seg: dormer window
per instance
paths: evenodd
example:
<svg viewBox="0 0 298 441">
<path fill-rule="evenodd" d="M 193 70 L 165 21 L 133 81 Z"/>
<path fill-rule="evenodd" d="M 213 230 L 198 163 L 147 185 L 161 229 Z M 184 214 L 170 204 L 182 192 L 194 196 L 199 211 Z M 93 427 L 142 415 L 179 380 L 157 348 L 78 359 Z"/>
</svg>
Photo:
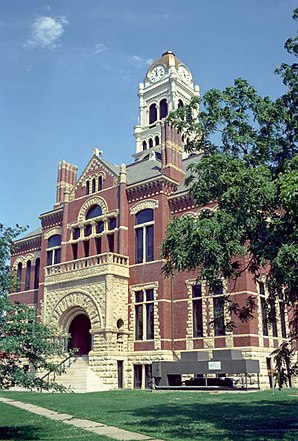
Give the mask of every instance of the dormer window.
<svg viewBox="0 0 298 441">
<path fill-rule="evenodd" d="M 149 124 L 152 124 L 157 121 L 157 107 L 155 103 L 154 103 L 150 105 L 149 110 Z"/>
</svg>

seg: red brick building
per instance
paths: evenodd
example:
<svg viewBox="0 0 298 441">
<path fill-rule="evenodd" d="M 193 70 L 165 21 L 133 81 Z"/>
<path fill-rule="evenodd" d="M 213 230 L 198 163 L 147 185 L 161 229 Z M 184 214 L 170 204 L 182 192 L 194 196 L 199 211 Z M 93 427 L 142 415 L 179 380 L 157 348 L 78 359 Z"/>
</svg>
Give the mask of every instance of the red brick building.
<svg viewBox="0 0 298 441">
<path fill-rule="evenodd" d="M 54 208 L 40 215 L 41 228 L 16 242 L 17 247 L 12 257 L 12 265 L 17 271 L 19 284 L 17 292 L 10 294 L 10 299 L 36 306 L 42 321 L 56 323 L 62 334 L 70 334 L 68 348 L 80 347 L 79 355 L 88 355 L 89 364 L 98 377 L 100 388 L 135 387 L 146 387 L 150 384 L 152 362 L 159 360 L 175 360 L 184 351 L 230 348 L 241 349 L 246 357 L 260 360 L 263 384 L 268 384 L 267 369 L 271 352 L 287 336 L 287 318 L 283 307 L 276 303 L 279 313 L 276 322 L 269 327 L 264 313 L 265 285 L 261 282 L 256 286 L 249 274 L 245 272 L 235 285 L 223 282 L 223 288 L 212 294 L 207 287 L 196 283 L 196 274 L 190 272 L 180 273 L 172 278 L 164 278 L 161 273 L 160 246 L 169 220 L 176 216 L 196 216 L 203 207 L 194 206 L 184 185 L 188 164 L 199 159 L 199 155 L 188 157 L 183 151 L 183 141 L 176 131 L 164 123 L 169 112 L 182 106 L 199 93 L 199 87 L 194 85 L 190 70 L 169 51 L 149 67 L 143 83 L 139 85 L 140 110 L 139 123 L 135 126 L 136 150 L 132 164 L 116 166 L 104 159 L 96 148 L 81 176 L 77 176 L 77 167 L 63 160 L 58 166 L 57 196 Z M 213 327 L 209 325 L 215 312 L 225 308 L 221 297 L 228 292 L 242 305 L 248 294 L 256 294 L 258 307 L 255 319 L 246 323 L 238 323 L 231 333 L 224 329 L 224 318 Z"/>
</svg>

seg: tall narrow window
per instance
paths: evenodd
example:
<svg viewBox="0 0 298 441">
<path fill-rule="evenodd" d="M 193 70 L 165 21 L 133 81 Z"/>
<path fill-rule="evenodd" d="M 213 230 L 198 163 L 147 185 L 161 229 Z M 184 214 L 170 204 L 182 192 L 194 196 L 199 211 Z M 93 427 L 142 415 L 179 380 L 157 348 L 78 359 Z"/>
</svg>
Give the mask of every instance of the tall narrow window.
<svg viewBox="0 0 298 441">
<path fill-rule="evenodd" d="M 184 105 L 182 100 L 180 98 L 178 101 L 178 109 L 183 107 Z"/>
<path fill-rule="evenodd" d="M 160 136 L 155 136 L 155 145 L 158 146 L 160 142 L 159 137 Z"/>
<path fill-rule="evenodd" d="M 150 340 L 154 339 L 154 293 L 153 289 L 143 289 L 145 290 L 135 291 L 135 336 L 136 340 Z"/>
<path fill-rule="evenodd" d="M 142 144 L 143 148 L 143 150 L 146 150 L 147 148 L 147 142 L 144 140 Z"/>
<path fill-rule="evenodd" d="M 149 138 L 148 145 L 149 143 L 149 148 L 152 148 L 153 146 L 153 142 L 152 138 Z"/>
<path fill-rule="evenodd" d="M 100 175 L 98 178 L 98 191 L 102 190 L 103 180 L 102 176 Z"/>
<path fill-rule="evenodd" d="M 30 288 L 31 269 L 31 261 L 29 261 L 31 260 L 27 261 L 26 270 L 25 288 L 25 290 L 29 290 Z"/>
<path fill-rule="evenodd" d="M 137 389 L 141 389 L 142 385 L 142 365 L 134 365 L 134 388 Z"/>
<path fill-rule="evenodd" d="M 217 336 L 224 336 L 225 334 L 224 308 L 224 306 L 223 287 L 224 286 L 220 285 L 217 288 L 212 290 L 213 299 L 214 319 L 214 335 Z"/>
<path fill-rule="evenodd" d="M 149 124 L 153 124 L 157 119 L 157 107 L 155 103 L 154 103 L 150 105 L 149 110 Z"/>
<path fill-rule="evenodd" d="M 168 113 L 168 106 L 167 101 L 166 99 L 162 99 L 160 102 L 160 119 L 167 117 Z"/>
<path fill-rule="evenodd" d="M 89 240 L 83 242 L 84 250 L 85 257 L 89 257 Z"/>
<path fill-rule="evenodd" d="M 16 292 L 19 292 L 21 288 L 22 276 L 22 263 L 20 262 L 18 263 L 17 272 L 17 279 Z"/>
<path fill-rule="evenodd" d="M 47 266 L 53 265 L 61 262 L 61 235 L 53 235 L 48 239 L 47 248 Z"/>
<path fill-rule="evenodd" d="M 284 300 L 284 297 L 282 289 L 279 289 L 278 291 L 279 307 L 279 311 L 281 330 L 281 335 L 283 339 L 287 338 L 287 330 L 286 319 L 286 315 L 285 311 L 286 311 Z"/>
<path fill-rule="evenodd" d="M 93 225 L 89 224 L 85 226 L 84 231 L 84 236 L 87 237 L 91 235 L 92 233 L 92 226 Z"/>
<path fill-rule="evenodd" d="M 76 240 L 80 238 L 80 228 L 75 228 L 73 232 L 73 239 Z"/>
<path fill-rule="evenodd" d="M 87 196 L 90 192 L 90 182 L 88 181 L 86 181 L 86 194 Z"/>
<path fill-rule="evenodd" d="M 110 234 L 106 237 L 108 237 L 108 240 L 109 252 L 113 253 L 114 251 L 114 234 Z"/>
<path fill-rule="evenodd" d="M 34 289 L 38 289 L 39 285 L 40 268 L 40 258 L 38 258 L 35 260 L 35 264 L 34 281 Z"/>
<path fill-rule="evenodd" d="M 73 260 L 77 260 L 78 256 L 78 244 L 76 243 L 74 244 L 72 244 Z"/>
<path fill-rule="evenodd" d="M 145 209 L 136 214 L 136 220 L 136 263 L 148 262 L 154 260 L 154 218 L 153 209 Z"/>
<path fill-rule="evenodd" d="M 275 298 L 274 293 L 272 295 L 271 293 L 269 298 L 270 312 L 270 320 L 272 328 L 272 336 L 274 337 L 278 337 L 277 321 L 276 312 Z"/>
<path fill-rule="evenodd" d="M 93 194 L 96 190 L 96 181 L 94 177 L 92 180 L 92 192 Z"/>
<path fill-rule="evenodd" d="M 193 285 L 192 288 L 192 297 L 193 319 L 193 337 L 203 337 L 203 326 L 202 305 L 202 289 L 201 285 Z"/>
<path fill-rule="evenodd" d="M 265 296 L 265 286 L 263 282 L 258 282 L 259 286 L 260 302 L 261 306 L 262 322 L 262 328 L 263 334 L 264 336 L 268 336 L 268 327 L 267 312 L 267 308 Z"/>
<path fill-rule="evenodd" d="M 101 254 L 101 237 L 95 239 L 96 248 L 96 252 L 97 254 Z"/>
</svg>

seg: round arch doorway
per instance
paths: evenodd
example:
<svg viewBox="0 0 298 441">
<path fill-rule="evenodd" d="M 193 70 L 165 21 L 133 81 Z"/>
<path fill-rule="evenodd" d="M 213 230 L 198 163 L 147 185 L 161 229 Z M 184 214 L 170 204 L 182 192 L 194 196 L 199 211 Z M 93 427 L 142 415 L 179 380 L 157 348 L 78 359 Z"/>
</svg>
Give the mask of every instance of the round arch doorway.
<svg viewBox="0 0 298 441">
<path fill-rule="evenodd" d="M 77 353 L 80 356 L 87 355 L 91 349 L 91 336 L 90 332 L 91 324 L 89 317 L 85 314 L 82 313 L 75 316 L 70 325 L 69 329 L 69 333 L 71 337 L 68 344 L 68 350 L 72 349 L 77 348 L 79 349 Z"/>
</svg>

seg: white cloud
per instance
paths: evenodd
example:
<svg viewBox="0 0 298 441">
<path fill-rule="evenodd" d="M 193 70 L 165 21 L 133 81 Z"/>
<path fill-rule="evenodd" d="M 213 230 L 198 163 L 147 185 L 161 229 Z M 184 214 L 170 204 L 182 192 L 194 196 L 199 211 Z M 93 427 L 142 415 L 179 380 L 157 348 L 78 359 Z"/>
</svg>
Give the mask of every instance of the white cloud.
<svg viewBox="0 0 298 441">
<path fill-rule="evenodd" d="M 69 23 L 67 19 L 63 16 L 57 18 L 46 16 L 41 16 L 34 21 L 32 25 L 32 31 L 31 38 L 27 40 L 24 46 L 30 48 L 43 48 L 54 49 L 60 46 L 60 40 L 64 32 L 64 27 Z"/>
<path fill-rule="evenodd" d="M 129 58 L 129 62 L 133 64 L 138 68 L 142 68 L 147 65 L 151 65 L 153 61 L 153 59 L 149 58 L 142 57 L 138 55 L 134 55 L 130 57 Z"/>
<path fill-rule="evenodd" d="M 95 54 L 99 54 L 103 52 L 107 51 L 108 48 L 102 43 L 97 43 L 95 46 L 94 52 Z"/>
</svg>

